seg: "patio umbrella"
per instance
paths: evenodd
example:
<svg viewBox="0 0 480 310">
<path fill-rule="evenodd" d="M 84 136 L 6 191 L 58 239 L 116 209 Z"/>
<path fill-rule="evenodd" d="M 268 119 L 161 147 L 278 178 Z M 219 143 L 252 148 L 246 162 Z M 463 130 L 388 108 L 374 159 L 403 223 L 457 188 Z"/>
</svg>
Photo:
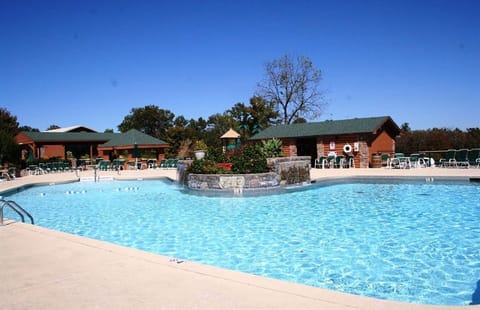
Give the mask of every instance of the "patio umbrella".
<svg viewBox="0 0 480 310">
<path fill-rule="evenodd" d="M 133 157 L 135 157 L 135 169 L 137 169 L 138 165 L 138 158 L 140 157 L 140 153 L 137 143 L 134 144 L 133 153 Z"/>
</svg>

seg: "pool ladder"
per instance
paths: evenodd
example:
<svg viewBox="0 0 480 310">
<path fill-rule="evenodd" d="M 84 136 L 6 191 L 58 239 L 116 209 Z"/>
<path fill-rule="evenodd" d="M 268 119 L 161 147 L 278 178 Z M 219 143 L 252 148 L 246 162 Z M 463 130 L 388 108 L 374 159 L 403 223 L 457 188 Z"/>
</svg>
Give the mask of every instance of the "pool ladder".
<svg viewBox="0 0 480 310">
<path fill-rule="evenodd" d="M 8 207 L 12 210 L 19 215 L 23 223 L 25 223 L 25 216 L 27 216 L 30 220 L 32 225 L 33 223 L 34 225 L 34 220 L 32 216 L 27 211 L 14 201 L 12 200 L 8 200 L 0 199 L 0 226 L 4 226 L 3 217 L 3 208 Z"/>
</svg>

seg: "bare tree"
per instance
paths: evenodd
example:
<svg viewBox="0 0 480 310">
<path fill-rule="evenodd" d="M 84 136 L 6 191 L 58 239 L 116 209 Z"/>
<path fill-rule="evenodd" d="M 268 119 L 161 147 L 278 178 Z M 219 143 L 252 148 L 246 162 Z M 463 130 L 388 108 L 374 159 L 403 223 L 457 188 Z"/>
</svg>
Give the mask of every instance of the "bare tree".
<svg viewBox="0 0 480 310">
<path fill-rule="evenodd" d="M 312 62 L 308 57 L 302 56 L 292 56 L 288 54 L 265 64 L 265 79 L 258 84 L 258 95 L 277 107 L 282 118 L 283 124 L 289 124 L 294 122 L 298 119 L 304 118 L 311 119 L 320 116 L 322 111 L 326 104 L 323 97 L 323 93 L 319 90 L 319 86 L 321 78 L 321 71 L 315 68 Z"/>
</svg>

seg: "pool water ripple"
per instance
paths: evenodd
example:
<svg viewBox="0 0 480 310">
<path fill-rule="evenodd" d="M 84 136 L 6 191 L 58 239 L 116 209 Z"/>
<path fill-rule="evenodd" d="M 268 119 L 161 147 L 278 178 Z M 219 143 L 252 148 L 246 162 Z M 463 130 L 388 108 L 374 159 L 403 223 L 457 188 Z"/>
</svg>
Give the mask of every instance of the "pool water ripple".
<svg viewBox="0 0 480 310">
<path fill-rule="evenodd" d="M 465 305 L 470 303 L 480 276 L 480 228 L 478 224 L 480 203 L 478 186 L 465 183 L 454 185 L 412 183 L 398 184 L 378 183 L 313 186 L 308 189 L 275 195 L 244 197 L 213 197 L 185 194 L 177 186 L 161 181 L 116 182 L 80 183 L 31 188 L 10 197 L 32 213 L 38 225 L 174 257 L 284 280 L 356 294 L 386 299 L 428 304 Z"/>
</svg>

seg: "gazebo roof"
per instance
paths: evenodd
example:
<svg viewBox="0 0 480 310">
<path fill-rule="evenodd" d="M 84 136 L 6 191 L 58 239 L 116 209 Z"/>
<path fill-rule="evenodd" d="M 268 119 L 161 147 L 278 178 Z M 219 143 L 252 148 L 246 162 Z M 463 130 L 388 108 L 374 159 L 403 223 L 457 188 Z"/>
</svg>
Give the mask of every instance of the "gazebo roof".
<svg viewBox="0 0 480 310">
<path fill-rule="evenodd" d="M 239 138 L 240 136 L 240 134 L 236 132 L 236 131 L 231 128 L 225 133 L 225 134 L 221 136 L 221 139 L 226 139 Z"/>
</svg>

